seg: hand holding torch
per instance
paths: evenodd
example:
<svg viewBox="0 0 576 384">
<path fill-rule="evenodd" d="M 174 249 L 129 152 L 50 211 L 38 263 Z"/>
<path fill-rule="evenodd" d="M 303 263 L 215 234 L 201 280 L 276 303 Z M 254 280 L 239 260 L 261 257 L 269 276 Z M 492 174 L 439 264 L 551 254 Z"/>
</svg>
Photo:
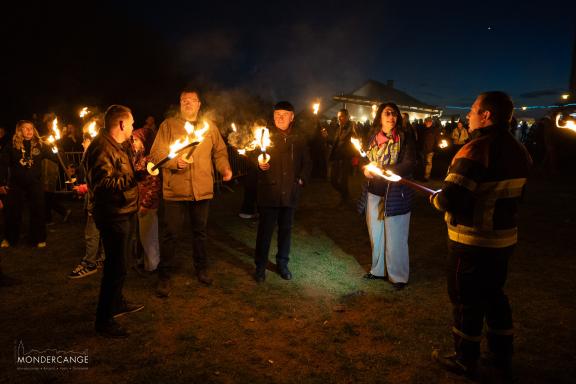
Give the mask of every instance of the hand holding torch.
<svg viewBox="0 0 576 384">
<path fill-rule="evenodd" d="M 393 172 L 389 170 L 383 170 L 379 167 L 373 162 L 366 166 L 366 170 L 367 170 L 371 173 L 381 177 L 391 182 L 397 182 L 405 185 L 413 189 L 423 193 L 427 195 L 432 195 L 438 192 L 422 185 L 409 180 L 403 178 Z"/>
</svg>

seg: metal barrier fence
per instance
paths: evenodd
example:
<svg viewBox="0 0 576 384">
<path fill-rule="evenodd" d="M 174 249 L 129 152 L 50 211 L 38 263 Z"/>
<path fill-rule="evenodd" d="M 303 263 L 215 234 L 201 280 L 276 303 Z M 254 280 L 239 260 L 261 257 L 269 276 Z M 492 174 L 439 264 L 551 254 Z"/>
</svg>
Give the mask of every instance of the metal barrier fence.
<svg viewBox="0 0 576 384">
<path fill-rule="evenodd" d="M 248 167 L 248 160 L 246 157 L 239 155 L 236 149 L 230 146 L 227 147 L 229 160 L 233 174 L 233 178 L 238 178 L 246 175 Z M 62 152 L 62 159 L 67 166 L 72 164 L 78 169 L 82 160 L 83 152 Z M 57 192 L 62 193 L 68 193 L 72 192 L 72 185 L 70 183 L 66 183 L 67 178 L 63 170 L 60 169 L 57 187 Z M 215 188 L 218 192 L 223 184 L 222 175 L 215 171 Z M 82 183 L 82 180 L 78 180 L 77 183 Z"/>
</svg>

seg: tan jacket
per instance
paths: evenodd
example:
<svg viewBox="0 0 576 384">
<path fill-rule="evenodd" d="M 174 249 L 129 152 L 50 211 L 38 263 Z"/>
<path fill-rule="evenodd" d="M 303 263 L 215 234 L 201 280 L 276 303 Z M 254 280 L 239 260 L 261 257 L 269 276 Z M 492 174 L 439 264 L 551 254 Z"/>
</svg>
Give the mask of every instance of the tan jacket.
<svg viewBox="0 0 576 384">
<path fill-rule="evenodd" d="M 194 161 L 182 170 L 177 170 L 177 157 L 162 165 L 163 187 L 163 196 L 164 200 L 181 201 L 187 201 L 211 199 L 213 195 L 214 173 L 213 162 L 218 172 L 223 173 L 230 168 L 226 145 L 218 129 L 213 122 L 209 121 L 210 127 L 208 131 L 204 136 L 204 140 L 195 148 L 192 157 Z M 185 120 L 179 116 L 168 118 L 162 122 L 150 152 L 151 160 L 156 164 L 170 153 L 169 146 L 179 139 L 183 140 L 187 135 L 184 126 Z"/>
</svg>

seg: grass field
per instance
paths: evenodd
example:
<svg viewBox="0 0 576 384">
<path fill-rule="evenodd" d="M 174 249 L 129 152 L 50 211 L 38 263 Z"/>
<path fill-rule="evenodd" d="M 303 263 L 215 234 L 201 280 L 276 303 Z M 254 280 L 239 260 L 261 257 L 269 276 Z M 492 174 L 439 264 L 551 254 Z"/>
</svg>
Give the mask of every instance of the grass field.
<svg viewBox="0 0 576 384">
<path fill-rule="evenodd" d="M 370 246 L 365 224 L 352 207 L 335 208 L 338 198 L 326 182 L 316 180 L 308 186 L 295 218 L 290 265 L 295 278 L 289 283 L 270 270 L 265 283 L 258 286 L 252 279 L 256 221 L 239 219 L 237 215 L 242 195 L 240 186 L 232 185 L 233 192 L 223 189 L 211 206 L 208 248 L 215 285 L 203 287 L 193 277 L 189 240 L 180 245 L 181 272 L 175 277 L 172 296 L 165 301 L 154 297 L 155 275 L 143 277 L 130 270 L 125 288 L 126 298 L 147 305 L 143 311 L 123 317 L 120 321 L 132 334 L 125 340 L 106 340 L 95 335 L 93 325 L 100 274 L 73 281 L 65 277 L 83 255 L 83 220 L 80 203 L 71 203 L 76 208 L 71 223 L 50 226 L 47 250 L 38 250 L 24 246 L 1 251 L 4 273 L 24 280 L 21 285 L 0 289 L 0 383 L 459 383 L 466 380 L 441 371 L 429 360 L 432 347 L 451 348 L 450 313 L 444 274 L 445 230 L 440 213 L 433 211 L 424 198 L 418 197 L 412 213 L 410 241 L 411 279 L 406 290 L 395 292 L 387 282 L 362 280 L 370 264 Z M 521 217 L 519 246 L 511 262 L 507 291 L 514 310 L 516 346 L 515 374 L 519 383 L 572 383 L 576 374 L 576 265 L 576 183 L 549 179 L 537 174 L 530 181 Z M 27 350 L 55 349 L 88 353 L 90 363 L 83 370 L 20 370 L 16 364 L 15 349 L 21 341 Z M 355 193 L 360 188 L 357 177 L 352 182 Z"/>
</svg>

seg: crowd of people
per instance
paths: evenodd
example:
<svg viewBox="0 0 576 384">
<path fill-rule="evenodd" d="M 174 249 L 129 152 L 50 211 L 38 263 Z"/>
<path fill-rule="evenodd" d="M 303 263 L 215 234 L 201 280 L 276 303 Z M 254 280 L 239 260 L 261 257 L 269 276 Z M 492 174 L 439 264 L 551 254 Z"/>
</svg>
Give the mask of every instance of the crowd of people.
<svg viewBox="0 0 576 384">
<path fill-rule="evenodd" d="M 339 110 L 334 128 L 319 127 L 320 134 L 313 140 L 308 139 L 294 122 L 294 106 L 286 101 L 275 103 L 269 128 L 271 145 L 266 152 L 249 154 L 251 170 L 245 181 L 250 202 L 244 201 L 241 217 L 258 218 L 254 260 L 254 280 L 260 284 L 265 282 L 272 236 L 277 227 L 276 269 L 282 279 L 291 280 L 293 276 L 289 266 L 293 219 L 301 195 L 313 174 L 322 175 L 322 164 L 326 165 L 325 176 L 340 196 L 340 205 L 349 202 L 348 179 L 355 166 L 362 169 L 366 198 L 365 215 L 372 252 L 372 266 L 363 278 L 389 282 L 395 290 L 404 289 L 409 281 L 409 228 L 414 192 L 409 186 L 380 177 L 379 171 L 389 170 L 406 179 L 418 177 L 425 181 L 430 179 L 434 154 L 443 139 L 450 139 L 455 154 L 442 188 L 430 197 L 431 205 L 445 213 L 449 242 L 449 294 L 453 307 L 454 353 L 444 356 L 435 352 L 432 357 L 444 367 L 459 374 L 474 375 L 477 368 L 483 320 L 488 324 L 488 344 L 495 365 L 505 371 L 509 369 L 512 352 L 512 322 L 509 304 L 503 291 L 507 263 L 516 242 L 516 212 L 531 162 L 528 152 L 511 134 L 512 100 L 503 92 L 487 92 L 478 96 L 468 115 L 469 128 L 461 120 L 447 128 L 431 117 L 412 125 L 394 102 L 383 103 L 377 109 L 374 121 L 368 129 L 351 122 L 347 109 Z M 74 152 L 82 145 L 82 163 L 74 172 L 80 183 L 73 189 L 86 200 L 85 255 L 67 276 L 73 280 L 89 276 L 103 269 L 95 323 L 96 332 L 110 338 L 127 337 L 128 333 L 116 320 L 119 316 L 142 310 L 145 306 L 125 300 L 123 289 L 129 259 L 134 252 L 134 237 L 138 233 L 141 269 L 149 272 L 157 271 L 156 296 L 165 299 L 170 296 L 176 268 L 175 253 L 184 236 L 192 237 L 192 251 L 183 253 L 192 256 L 195 274 L 200 283 L 209 286 L 213 283 L 206 246 L 206 232 L 210 203 L 214 195 L 215 170 L 225 182 L 233 178 L 226 142 L 215 123 L 202 113 L 200 91 L 188 88 L 179 93 L 179 112 L 165 119 L 157 129 L 152 118 L 141 128 L 134 130 L 134 119 L 130 107 L 111 105 L 99 121 L 99 134 L 79 137 L 74 128 L 68 128 L 68 144 Z M 5 221 L 2 248 L 9 248 L 18 245 L 21 212 L 25 203 L 29 204 L 30 239 L 37 248 L 47 247 L 44 190 L 42 180 L 42 161 L 56 161 L 51 144 L 42 139 L 33 120 L 21 120 L 12 139 L 1 138 L 0 192 Z M 190 124 L 194 132 L 204 127 L 202 139 L 180 154 L 169 146 L 190 134 Z M 359 152 L 351 143 L 351 138 L 361 138 L 364 143 L 365 161 L 359 161 Z M 321 158 L 311 156 L 310 145 L 321 145 L 324 150 Z M 2 282 L 7 283 L 11 280 L 0 272 Z M 191 226 L 182 225 L 187 218 Z"/>
</svg>

